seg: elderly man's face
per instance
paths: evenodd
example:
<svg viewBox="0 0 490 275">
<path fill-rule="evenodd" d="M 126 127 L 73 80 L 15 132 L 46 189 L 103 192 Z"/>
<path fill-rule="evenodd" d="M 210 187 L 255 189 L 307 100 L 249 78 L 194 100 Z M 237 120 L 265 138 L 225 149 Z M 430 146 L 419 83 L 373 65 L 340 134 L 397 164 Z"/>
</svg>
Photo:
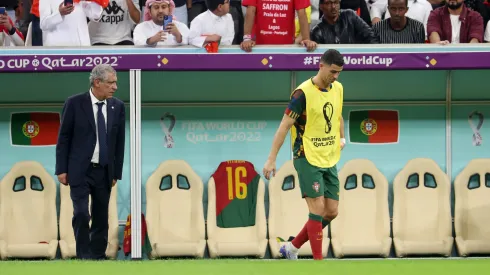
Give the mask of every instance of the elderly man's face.
<svg viewBox="0 0 490 275">
<path fill-rule="evenodd" d="M 111 98 L 112 98 L 114 94 L 117 89 L 117 78 L 116 74 L 112 73 L 108 73 L 105 79 L 102 80 L 96 79 L 94 85 L 97 89 L 98 95 L 104 98 L 104 99 Z"/>
</svg>

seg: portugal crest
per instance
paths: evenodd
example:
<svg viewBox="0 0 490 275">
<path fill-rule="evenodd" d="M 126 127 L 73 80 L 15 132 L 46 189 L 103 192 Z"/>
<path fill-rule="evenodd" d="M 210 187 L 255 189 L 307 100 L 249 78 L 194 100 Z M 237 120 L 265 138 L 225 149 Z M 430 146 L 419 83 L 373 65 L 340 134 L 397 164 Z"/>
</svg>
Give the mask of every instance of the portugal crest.
<svg viewBox="0 0 490 275">
<path fill-rule="evenodd" d="M 25 136 L 29 138 L 33 138 L 37 136 L 39 132 L 39 125 L 34 121 L 28 121 L 23 124 L 22 131 Z"/>
<path fill-rule="evenodd" d="M 318 182 L 315 182 L 312 186 L 314 190 L 318 193 L 319 191 L 320 186 Z"/>
<path fill-rule="evenodd" d="M 361 123 L 360 128 L 363 134 L 370 136 L 371 135 L 375 134 L 377 130 L 377 123 L 374 119 L 366 118 Z"/>
</svg>

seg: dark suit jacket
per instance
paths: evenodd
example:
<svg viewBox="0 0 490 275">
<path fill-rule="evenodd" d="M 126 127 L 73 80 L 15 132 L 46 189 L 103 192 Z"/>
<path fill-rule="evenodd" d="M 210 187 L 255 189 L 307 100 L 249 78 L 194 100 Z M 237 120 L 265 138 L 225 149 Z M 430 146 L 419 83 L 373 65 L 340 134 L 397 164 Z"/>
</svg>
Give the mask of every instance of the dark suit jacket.
<svg viewBox="0 0 490 275">
<path fill-rule="evenodd" d="M 331 26 L 324 18 L 310 31 L 310 39 L 318 44 L 373 44 L 377 43 L 372 28 L 353 11 L 349 9 L 343 10 L 341 8 L 339 17 L 335 24 Z"/>
<path fill-rule="evenodd" d="M 84 181 L 88 169 L 91 161 L 96 144 L 96 128 L 92 104 L 89 92 L 78 94 L 67 99 L 63 107 L 61 124 L 56 149 L 56 175 L 67 173 L 68 181 L 69 185 L 77 185 Z M 107 99 L 107 128 L 108 136 L 107 140 L 108 144 L 108 185 L 111 186 L 113 179 L 122 180 L 122 172 L 124 159 L 125 137 L 125 108 L 124 103 L 120 100 L 115 98 Z"/>
</svg>

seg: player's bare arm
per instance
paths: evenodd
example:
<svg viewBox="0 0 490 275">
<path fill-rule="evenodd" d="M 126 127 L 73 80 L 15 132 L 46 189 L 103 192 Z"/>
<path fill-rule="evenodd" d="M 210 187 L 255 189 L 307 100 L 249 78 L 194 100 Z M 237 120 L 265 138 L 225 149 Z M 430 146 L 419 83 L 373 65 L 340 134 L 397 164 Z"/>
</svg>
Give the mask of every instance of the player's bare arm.
<svg viewBox="0 0 490 275">
<path fill-rule="evenodd" d="M 275 134 L 273 141 L 271 150 L 268 158 L 265 164 L 263 169 L 263 173 L 264 177 L 268 180 L 270 179 L 270 175 L 275 176 L 276 168 L 276 161 L 277 155 L 284 142 L 285 139 L 289 131 L 294 124 L 296 120 L 287 115 L 284 115 L 282 120 Z"/>
<path fill-rule="evenodd" d="M 345 145 L 346 141 L 345 140 L 344 123 L 344 120 L 342 116 L 341 115 L 340 122 L 340 143 L 341 149 L 343 149 Z"/>
</svg>

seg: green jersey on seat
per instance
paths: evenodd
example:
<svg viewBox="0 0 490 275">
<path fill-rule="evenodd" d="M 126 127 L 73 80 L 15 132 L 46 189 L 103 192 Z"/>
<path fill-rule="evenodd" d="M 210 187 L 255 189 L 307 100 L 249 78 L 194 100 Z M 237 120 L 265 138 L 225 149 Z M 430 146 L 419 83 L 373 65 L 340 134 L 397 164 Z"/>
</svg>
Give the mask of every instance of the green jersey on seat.
<svg viewBox="0 0 490 275">
<path fill-rule="evenodd" d="M 217 226 L 223 228 L 229 228 L 254 226 L 255 222 L 258 184 L 260 180 L 260 176 L 255 170 L 253 164 L 247 161 L 239 160 L 230 160 L 222 162 L 212 176 L 215 182 L 216 196 L 216 214 Z"/>
</svg>

